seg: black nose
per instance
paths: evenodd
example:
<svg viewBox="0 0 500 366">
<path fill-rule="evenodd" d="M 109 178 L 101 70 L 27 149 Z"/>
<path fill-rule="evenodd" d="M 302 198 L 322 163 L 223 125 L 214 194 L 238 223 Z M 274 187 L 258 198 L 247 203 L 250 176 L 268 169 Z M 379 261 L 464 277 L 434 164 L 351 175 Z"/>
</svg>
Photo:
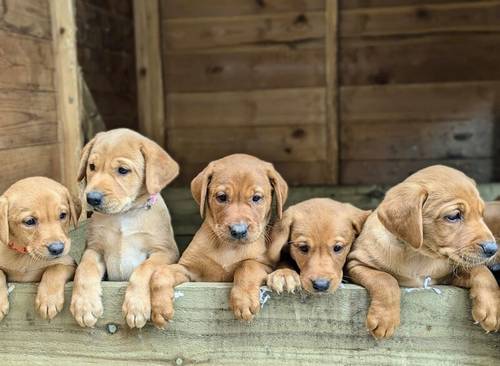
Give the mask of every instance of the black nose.
<svg viewBox="0 0 500 366">
<path fill-rule="evenodd" d="M 495 255 L 497 253 L 498 249 L 496 242 L 492 241 L 488 241 L 490 242 L 484 242 L 480 244 L 481 250 L 482 248 L 483 254 L 487 257 L 491 257 Z"/>
<path fill-rule="evenodd" d="M 313 287 L 316 291 L 321 292 L 328 290 L 328 289 L 330 286 L 330 281 L 326 279 L 320 278 L 319 279 L 311 280 L 312 282 Z"/>
<path fill-rule="evenodd" d="M 87 203 L 92 206 L 100 206 L 102 203 L 103 198 L 103 194 L 100 192 L 94 191 L 90 191 L 92 192 L 87 193 L 86 200 L 87 198 Z"/>
<path fill-rule="evenodd" d="M 64 251 L 64 243 L 59 241 L 58 242 L 54 242 L 48 245 L 48 247 L 47 247 L 50 254 L 54 256 L 59 255 Z"/>
<path fill-rule="evenodd" d="M 235 239 L 242 239 L 246 237 L 248 232 L 248 225 L 243 223 L 238 223 L 240 224 L 234 224 L 229 226 L 231 236 Z"/>
</svg>

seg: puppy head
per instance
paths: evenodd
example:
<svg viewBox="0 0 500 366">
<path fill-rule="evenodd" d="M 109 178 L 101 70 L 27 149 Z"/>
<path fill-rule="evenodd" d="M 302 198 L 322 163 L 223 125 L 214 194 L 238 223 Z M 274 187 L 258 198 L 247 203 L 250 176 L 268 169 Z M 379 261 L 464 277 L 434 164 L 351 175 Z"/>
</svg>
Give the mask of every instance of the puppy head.
<svg viewBox="0 0 500 366">
<path fill-rule="evenodd" d="M 377 210 L 378 217 L 387 230 L 400 239 L 426 255 L 447 257 L 459 265 L 466 267 L 487 263 L 495 255 L 497 248 L 494 237 L 483 220 L 484 210 L 484 203 L 480 197 L 475 185 L 474 181 L 459 171 L 445 166 L 432 166 L 416 173 L 387 192 L 386 196 Z"/>
<path fill-rule="evenodd" d="M 299 268 L 302 286 L 308 293 L 317 293 L 334 292 L 338 287 L 342 279 L 343 273 L 342 269 L 345 263 L 347 255 L 354 240 L 361 231 L 364 223 L 371 212 L 361 210 L 349 204 L 342 203 L 326 198 L 318 198 L 305 201 L 291 207 L 286 210 L 282 219 L 276 223 L 272 233 L 272 242 L 269 248 L 269 253 L 272 260 L 277 262 L 283 249 L 288 249 L 291 256 Z"/>
<path fill-rule="evenodd" d="M 79 170 L 78 181 L 85 181 L 86 185 L 84 193 L 89 207 L 98 212 L 109 214 L 114 214 L 126 211 L 132 207 L 137 199 L 147 194 L 152 195 L 158 193 L 178 175 L 179 169 L 178 164 L 157 144 L 151 140 L 131 130 L 125 129 L 117 129 L 106 132 L 98 133 L 84 148 L 82 152 Z"/>
<path fill-rule="evenodd" d="M 70 222 L 76 227 L 81 211 L 81 205 L 79 200 L 72 197 L 67 189 L 60 184 L 50 179 L 42 177 L 33 177 L 21 180 L 12 185 L 0 198 L 0 241 L 3 245 L 7 245 L 13 249 L 31 255 L 35 260 L 44 259 L 49 260 L 65 255 L 69 252 L 71 242 L 68 234 Z"/>
<path fill-rule="evenodd" d="M 288 190 L 287 184 L 271 164 L 249 155 L 241 154 L 234 154 L 210 163 L 191 183 L 192 196 L 200 206 L 200 214 L 210 226 L 217 237 L 224 242 L 232 242 L 244 244 L 253 242 L 263 236 L 270 217 L 273 193 L 276 197 L 277 216 L 281 217 Z"/>
</svg>

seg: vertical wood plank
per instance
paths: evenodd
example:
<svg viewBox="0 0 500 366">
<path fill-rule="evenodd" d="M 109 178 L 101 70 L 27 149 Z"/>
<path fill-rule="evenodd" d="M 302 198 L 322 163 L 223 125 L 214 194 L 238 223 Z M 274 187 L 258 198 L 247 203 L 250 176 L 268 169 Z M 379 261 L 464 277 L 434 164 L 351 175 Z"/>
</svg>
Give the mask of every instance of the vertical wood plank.
<svg viewBox="0 0 500 366">
<path fill-rule="evenodd" d="M 139 131 L 155 141 L 163 147 L 165 144 L 165 134 L 164 130 L 165 118 L 163 87 L 160 30 L 160 9 L 158 0 L 134 0 L 135 45 L 136 49 L 136 60 L 138 91 L 138 101 Z"/>
<path fill-rule="evenodd" d="M 55 83 L 57 98 L 58 122 L 58 135 L 60 146 L 61 179 L 74 195 L 78 193 L 78 187 L 76 183 L 80 153 L 82 145 L 81 108 L 81 90 L 80 75 L 77 58 L 75 12 L 74 0 L 50 0 L 50 5 L 54 59 L 56 71 L 55 76 Z"/>
<path fill-rule="evenodd" d="M 326 97 L 326 103 L 327 149 L 327 160 L 330 171 L 331 184 L 338 184 L 339 180 L 339 143 L 338 92 L 339 88 L 338 83 L 338 69 L 337 65 L 338 53 L 338 0 L 326 0 L 326 10 L 325 14 L 326 18 L 325 51 Z"/>
</svg>

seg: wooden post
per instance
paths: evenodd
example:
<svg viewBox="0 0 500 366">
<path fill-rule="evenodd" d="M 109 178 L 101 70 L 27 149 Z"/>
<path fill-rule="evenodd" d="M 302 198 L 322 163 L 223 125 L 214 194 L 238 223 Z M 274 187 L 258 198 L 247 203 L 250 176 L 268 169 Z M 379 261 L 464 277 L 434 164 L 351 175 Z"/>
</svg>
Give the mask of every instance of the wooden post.
<svg viewBox="0 0 500 366">
<path fill-rule="evenodd" d="M 327 142 L 328 146 L 327 157 L 327 163 L 330 169 L 330 182 L 337 185 L 339 181 L 339 165 L 340 161 L 339 156 L 339 125 L 338 102 L 338 56 L 338 0 L 326 0 L 326 22 L 325 49 L 326 90 L 326 94 Z"/>
<path fill-rule="evenodd" d="M 61 180 L 70 190 L 74 194 L 78 194 L 78 187 L 76 183 L 80 153 L 82 145 L 81 108 L 81 87 L 77 56 L 75 12 L 75 8 L 73 0 L 50 0 L 54 60 L 56 69 L 55 76 L 55 84 L 57 96 L 58 126 L 58 135 L 60 147 Z"/>
<path fill-rule="evenodd" d="M 160 28 L 160 9 L 158 0 L 134 0 L 134 14 L 137 80 L 139 127 L 139 131 L 146 136 L 152 139 L 162 146 L 165 146 L 165 119 L 161 53 Z"/>
</svg>

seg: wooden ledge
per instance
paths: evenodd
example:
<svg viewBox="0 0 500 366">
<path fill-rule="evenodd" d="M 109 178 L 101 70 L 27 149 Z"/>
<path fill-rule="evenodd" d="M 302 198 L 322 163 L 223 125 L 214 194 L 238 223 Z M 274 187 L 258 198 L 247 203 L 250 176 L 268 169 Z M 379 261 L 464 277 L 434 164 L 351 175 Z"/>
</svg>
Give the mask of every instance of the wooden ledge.
<svg viewBox="0 0 500 366">
<path fill-rule="evenodd" d="M 362 287 L 347 285 L 332 295 L 308 297 L 299 294 L 278 296 L 274 294 L 251 324 L 237 322 L 228 308 L 229 284 L 213 283 L 190 283 L 179 286 L 176 290 L 181 296 L 177 299 L 175 319 L 167 330 L 161 331 L 148 324 L 143 330 L 130 330 L 123 322 L 121 309 L 126 283 L 104 282 L 103 289 L 104 316 L 94 329 L 83 329 L 76 324 L 67 308 L 73 285 L 67 284 L 65 310 L 49 323 L 40 319 L 33 308 L 37 286 L 32 284 L 16 284 L 10 296 L 11 311 L 0 324 L 0 365 L 20 363 L 24 364 L 47 363 L 54 365 L 74 365 L 104 362 L 108 364 L 147 364 L 189 365 L 193 364 L 214 365 L 315 365 L 326 364 L 385 365 L 455 365 L 459 364 L 494 365 L 500 358 L 500 334 L 487 334 L 471 320 L 467 290 L 444 286 L 440 295 L 428 289 L 409 293 L 402 291 L 402 324 L 393 339 L 377 342 L 369 336 L 363 324 L 368 303 L 367 293 Z"/>
</svg>

